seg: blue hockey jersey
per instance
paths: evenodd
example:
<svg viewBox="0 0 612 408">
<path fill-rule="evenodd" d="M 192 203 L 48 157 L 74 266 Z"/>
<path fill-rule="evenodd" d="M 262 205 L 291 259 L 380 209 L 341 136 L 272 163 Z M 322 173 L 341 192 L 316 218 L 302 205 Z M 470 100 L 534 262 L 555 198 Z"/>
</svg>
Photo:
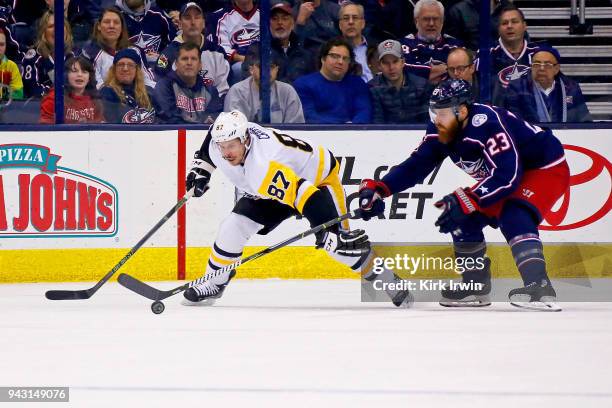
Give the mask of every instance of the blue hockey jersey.
<svg viewBox="0 0 612 408">
<path fill-rule="evenodd" d="M 145 9 L 138 13 L 133 11 L 125 4 L 125 0 L 117 0 L 116 5 L 120 8 L 124 15 L 127 29 L 131 43 L 141 49 L 147 57 L 147 61 L 150 65 L 154 65 L 157 61 L 158 55 L 172 40 L 176 35 L 176 30 L 170 19 L 164 15 L 162 11 L 151 8 L 151 0 L 145 0 Z"/>
<path fill-rule="evenodd" d="M 454 48 L 464 46 L 461 41 L 451 36 L 444 34 L 435 42 L 427 42 L 419 38 L 415 34 L 410 34 L 400 40 L 406 64 L 409 68 L 410 72 L 425 78 L 429 78 L 430 69 L 431 65 L 442 64 L 446 63 L 449 52 Z"/>
<path fill-rule="evenodd" d="M 525 39 L 522 53 L 515 59 L 510 52 L 505 48 L 500 39 L 498 39 L 498 44 L 490 49 L 491 59 L 491 74 L 495 80 L 495 83 L 504 89 L 508 86 L 509 82 L 519 78 L 526 74 L 530 68 L 531 64 L 531 58 L 539 49 L 538 45 L 533 43 L 528 43 Z M 476 62 L 477 70 L 479 66 L 479 59 L 477 55 Z"/>
<path fill-rule="evenodd" d="M 551 167 L 564 161 L 564 151 L 560 142 L 549 129 L 545 129 L 532 125 L 505 109 L 481 104 L 473 104 L 470 109 L 466 127 L 461 130 L 454 141 L 447 145 L 439 142 L 436 126 L 430 122 L 424 139 L 407 160 L 392 169 L 382 180 L 389 188 L 392 193 L 399 192 L 420 183 L 447 157 L 466 173 L 479 182 L 472 189 L 478 200 L 479 207 L 487 207 L 508 196 L 516 189 L 525 170 Z"/>
</svg>

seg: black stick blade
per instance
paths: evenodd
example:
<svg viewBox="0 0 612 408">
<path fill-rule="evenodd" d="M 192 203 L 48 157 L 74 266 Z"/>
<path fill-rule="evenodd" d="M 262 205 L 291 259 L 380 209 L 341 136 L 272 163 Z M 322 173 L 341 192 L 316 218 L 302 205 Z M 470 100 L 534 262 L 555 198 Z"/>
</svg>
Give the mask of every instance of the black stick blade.
<svg viewBox="0 0 612 408">
<path fill-rule="evenodd" d="M 66 290 L 50 290 L 45 293 L 45 297 L 50 300 L 72 300 L 87 299 L 91 297 L 92 293 L 88 290 L 78 290 L 74 291 Z"/>
<path fill-rule="evenodd" d="M 160 300 L 159 296 L 162 292 L 157 289 L 152 287 L 141 281 L 125 273 L 121 273 L 118 277 L 119 284 L 136 293 L 151 300 Z"/>
</svg>

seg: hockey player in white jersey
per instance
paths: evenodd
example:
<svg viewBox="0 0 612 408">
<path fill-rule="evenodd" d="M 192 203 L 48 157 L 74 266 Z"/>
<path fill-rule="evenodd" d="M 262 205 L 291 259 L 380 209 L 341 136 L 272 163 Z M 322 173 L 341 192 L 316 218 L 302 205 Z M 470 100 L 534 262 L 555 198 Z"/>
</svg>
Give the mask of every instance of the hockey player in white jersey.
<svg viewBox="0 0 612 408">
<path fill-rule="evenodd" d="M 211 273 L 240 259 L 243 249 L 250 237 L 256 234 L 267 234 L 284 220 L 299 213 L 307 219 L 313 227 L 347 213 L 345 194 L 339 178 L 339 164 L 331 152 L 322 146 L 313 146 L 302 140 L 296 139 L 275 129 L 265 128 L 248 121 L 241 112 L 235 110 L 220 114 L 210 128 L 200 149 L 196 154 L 186 181 L 187 190 L 194 189 L 194 197 L 200 197 L 206 192 L 212 174 L 218 167 L 237 188 L 240 196 L 229 216 L 221 224 L 206 269 L 206 274 L 210 278 L 184 292 L 185 304 L 211 304 L 221 296 L 226 286 L 235 274 L 235 270 L 224 274 Z M 316 247 L 322 248 L 338 261 L 361 273 L 366 280 L 379 280 L 390 283 L 399 280 L 390 270 L 376 275 L 372 271 L 373 256 L 367 236 L 363 230 L 349 230 L 348 219 L 316 236 Z M 396 306 L 409 306 L 413 299 L 408 291 L 386 291 Z"/>
</svg>

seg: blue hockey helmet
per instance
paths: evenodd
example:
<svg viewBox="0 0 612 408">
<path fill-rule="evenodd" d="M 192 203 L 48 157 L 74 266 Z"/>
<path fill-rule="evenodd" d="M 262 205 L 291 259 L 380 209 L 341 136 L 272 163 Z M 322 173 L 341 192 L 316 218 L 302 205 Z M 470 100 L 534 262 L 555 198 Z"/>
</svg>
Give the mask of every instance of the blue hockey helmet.
<svg viewBox="0 0 612 408">
<path fill-rule="evenodd" d="M 461 79 L 449 79 L 440 83 L 434 90 L 430 99 L 430 108 L 434 109 L 438 109 L 450 107 L 457 107 L 462 104 L 469 105 L 473 103 L 473 97 L 470 83 Z"/>
</svg>

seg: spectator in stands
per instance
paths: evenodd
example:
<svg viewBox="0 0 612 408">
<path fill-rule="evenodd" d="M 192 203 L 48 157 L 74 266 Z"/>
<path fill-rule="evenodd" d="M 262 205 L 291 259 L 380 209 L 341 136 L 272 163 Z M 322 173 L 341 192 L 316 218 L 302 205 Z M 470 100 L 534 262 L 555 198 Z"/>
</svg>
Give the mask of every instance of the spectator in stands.
<svg viewBox="0 0 612 408">
<path fill-rule="evenodd" d="M 296 0 L 294 7 L 294 13 L 297 15 L 295 32 L 304 44 L 305 48 L 314 55 L 318 55 L 321 46 L 329 40 L 340 35 L 338 28 L 338 17 L 339 7 L 338 2 L 330 0 L 314 0 L 310 1 Z"/>
<path fill-rule="evenodd" d="M 504 90 L 508 85 L 511 80 L 517 79 L 528 73 L 531 62 L 531 58 L 538 48 L 536 44 L 528 43 L 525 37 L 527 26 L 523 12 L 514 5 L 509 5 L 501 9 L 498 30 L 499 34 L 498 45 L 490 49 L 491 57 L 491 68 L 493 92 L 493 103 L 499 105 L 503 97 Z"/>
<path fill-rule="evenodd" d="M 373 75 L 368 66 L 366 53 L 367 49 L 367 41 L 363 34 L 365 26 L 364 10 L 363 6 L 347 1 L 341 4 L 338 17 L 340 30 L 343 38 L 352 45 L 356 63 L 361 64 L 361 77 L 366 83 L 372 79 Z"/>
<path fill-rule="evenodd" d="M 104 108 L 104 115 L 107 123 L 146 124 L 155 122 L 155 111 L 152 104 L 152 94 L 153 90 L 145 85 L 141 68 L 142 64 L 140 54 L 133 49 L 127 48 L 120 51 L 115 55 L 113 65 L 109 71 L 103 88 L 100 93 Z"/>
<path fill-rule="evenodd" d="M 223 109 L 223 103 L 216 90 L 210 82 L 206 82 L 199 73 L 201 66 L 200 48 L 192 43 L 185 43 L 180 45 L 177 58 L 175 63 L 176 69 L 160 80 L 154 91 L 154 104 L 158 119 L 163 123 L 213 123 L 215 118 Z"/>
<path fill-rule="evenodd" d="M 295 20 L 292 14 L 292 10 L 290 5 L 284 1 L 280 1 L 272 4 L 270 14 L 271 47 L 274 52 L 280 56 L 277 80 L 289 83 L 291 83 L 298 77 L 316 71 L 315 57 L 312 54 L 304 49 L 303 43 L 293 31 L 295 24 Z M 259 56 L 259 43 L 250 46 L 247 52 L 247 59 L 251 54 Z M 243 68 L 243 77 L 247 77 L 248 73 L 245 65 Z"/>
<path fill-rule="evenodd" d="M 259 6 L 255 4 L 254 0 L 232 0 L 232 6 L 226 8 L 216 12 L 212 19 L 217 21 L 216 26 L 216 40 L 220 46 L 225 50 L 226 57 L 230 63 L 232 72 L 232 82 L 239 81 L 241 77 L 241 66 L 245 58 L 248 47 L 254 43 L 259 42 L 260 36 L 260 17 Z"/>
<path fill-rule="evenodd" d="M 586 122 L 592 120 L 579 85 L 577 82 L 562 74 L 560 67 L 561 58 L 558 51 L 554 47 L 544 46 L 532 56 L 531 72 L 511 81 L 504 95 L 505 99 L 504 106 L 509 110 L 520 115 L 528 122 Z"/>
<path fill-rule="evenodd" d="M 300 77 L 293 84 L 301 100 L 305 117 L 307 123 L 371 123 L 372 107 L 368 87 L 360 77 L 348 73 L 349 67 L 354 61 L 354 54 L 350 44 L 341 38 L 336 38 L 325 43 L 321 48 L 319 58 L 321 65 L 320 71 Z"/>
<path fill-rule="evenodd" d="M 248 55 L 244 63 L 247 67 L 251 76 L 233 85 L 225 97 L 224 111 L 229 111 L 236 109 L 244 113 L 248 120 L 254 122 L 260 122 L 262 113 L 260 95 L 260 77 L 261 71 L 259 55 L 253 53 Z M 274 51 L 271 58 L 270 81 L 270 117 L 271 123 L 304 123 L 304 116 L 300 100 L 295 90 L 291 85 L 276 80 L 281 59 Z"/>
<path fill-rule="evenodd" d="M 55 41 L 54 18 L 53 12 L 48 10 L 43 15 L 38 22 L 35 47 L 28 50 L 25 54 L 22 62 L 23 70 L 24 96 L 28 98 L 32 97 L 39 98 L 46 94 L 53 85 L 54 81 L 55 51 L 54 45 Z M 73 47 L 73 40 L 69 23 L 64 18 L 64 60 L 74 56 Z"/>
<path fill-rule="evenodd" d="M 365 11 L 366 29 L 366 36 L 377 44 L 389 38 L 396 39 L 400 39 L 417 30 L 413 20 L 406 16 L 413 16 L 414 10 L 414 2 L 411 0 L 353 0 L 354 2 L 363 6 Z"/>
<path fill-rule="evenodd" d="M 96 85 L 99 90 L 102 87 L 108 71 L 113 63 L 114 54 L 120 50 L 130 47 L 128 35 L 125 21 L 119 9 L 112 7 L 104 10 L 100 16 L 93 29 L 92 40 L 87 43 L 83 49 L 82 55 L 89 59 L 94 66 Z M 144 66 L 142 68 L 146 84 L 154 89 L 155 83 L 152 72 Z M 146 58 L 140 49 L 136 47 L 131 47 L 142 53 L 142 59 L 146 61 Z"/>
<path fill-rule="evenodd" d="M 152 0 L 117 0 L 117 6 L 123 13 L 130 41 L 134 45 L 141 49 L 146 56 L 148 65 L 154 67 L 158 59 L 160 51 L 164 50 L 176 35 L 176 30 L 169 17 L 167 17 L 160 11 L 152 7 Z"/>
<path fill-rule="evenodd" d="M 366 53 L 367 63 L 370 70 L 374 76 L 380 73 L 381 71 L 380 63 L 378 53 L 378 45 L 369 45 Z"/>
<path fill-rule="evenodd" d="M 10 25 L 13 20 L 12 8 L 8 1 L 9 0 L 0 0 L 0 31 L 5 35 L 7 44 L 6 45 L 6 50 L 5 54 L 10 60 L 17 61 L 21 61 L 22 57 L 22 48 L 19 42 L 15 38 L 10 28 Z"/>
<path fill-rule="evenodd" d="M 472 94 L 475 100 L 478 101 L 479 93 L 479 88 L 478 77 L 476 73 L 474 59 L 474 53 L 470 50 L 463 47 L 457 47 L 450 51 L 447 60 L 447 68 L 448 74 L 451 79 L 462 79 L 470 83 L 472 90 Z"/>
<path fill-rule="evenodd" d="M 200 74 L 207 82 L 211 81 L 221 96 L 225 95 L 229 89 L 228 80 L 230 69 L 223 49 L 217 45 L 207 40 L 207 38 L 204 34 L 205 23 L 204 14 L 200 6 L 193 2 L 188 2 L 181 8 L 180 15 L 180 23 L 182 30 L 162 52 L 160 55 L 155 68 L 158 77 L 163 77 L 175 69 L 175 61 L 181 44 L 189 42 L 198 46 L 201 52 L 201 56 L 203 69 Z"/>
<path fill-rule="evenodd" d="M 480 9 L 480 4 L 481 0 L 461 0 L 452 5 L 448 11 L 446 16 L 445 31 L 446 33 L 463 41 L 468 49 L 475 51 L 479 49 L 480 31 L 479 25 Z M 500 11 L 506 6 L 511 4 L 512 0 L 490 0 L 491 4 L 491 39 L 496 39 L 498 35 L 497 29 Z"/>
<path fill-rule="evenodd" d="M 431 90 L 427 80 L 411 73 L 409 68 L 405 66 L 401 44 L 394 40 L 385 40 L 378 45 L 378 52 L 382 73 L 378 74 L 369 83 L 372 99 L 374 123 L 425 123 L 428 118 L 428 103 Z"/>
<path fill-rule="evenodd" d="M 92 29 L 102 10 L 100 6 L 100 0 L 64 0 L 64 10 L 65 16 L 70 24 L 71 29 L 75 46 L 80 47 L 88 40 L 92 32 Z M 30 0 L 26 1 L 17 1 L 15 11 L 17 22 L 29 27 L 33 27 L 45 11 L 53 11 L 54 5 L 54 0 Z"/>
<path fill-rule="evenodd" d="M 103 117 L 101 104 L 96 98 L 96 91 L 93 65 L 85 57 L 71 57 L 65 62 L 64 89 L 64 122 L 68 124 L 87 123 L 98 123 L 103 122 Z M 41 110 L 40 123 L 49 124 L 55 123 L 55 89 L 51 88 L 50 92 L 43 98 L 41 105 Z"/>
<path fill-rule="evenodd" d="M 20 72 L 15 62 L 7 58 L 5 54 L 7 45 L 7 39 L 5 34 L 0 31 L 0 105 L 3 105 L 13 100 L 23 99 L 23 84 Z"/>
<path fill-rule="evenodd" d="M 414 20 L 418 33 L 409 35 L 400 40 L 406 62 L 410 68 L 415 74 L 428 79 L 431 83 L 436 84 L 447 76 L 446 63 L 449 51 L 455 47 L 462 46 L 462 42 L 446 34 L 442 34 L 444 22 L 444 6 L 438 0 L 419 0 L 416 4 L 414 11 Z"/>
</svg>

